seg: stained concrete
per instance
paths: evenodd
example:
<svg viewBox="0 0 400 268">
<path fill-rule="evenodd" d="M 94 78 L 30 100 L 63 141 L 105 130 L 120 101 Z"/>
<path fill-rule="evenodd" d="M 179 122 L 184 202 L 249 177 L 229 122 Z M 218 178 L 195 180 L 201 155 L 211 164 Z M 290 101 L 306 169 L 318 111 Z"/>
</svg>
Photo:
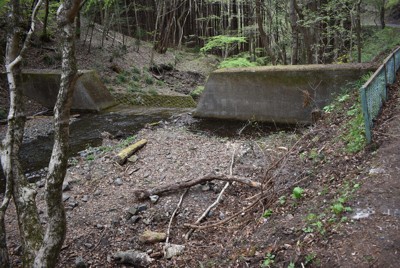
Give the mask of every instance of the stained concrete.
<svg viewBox="0 0 400 268">
<path fill-rule="evenodd" d="M 216 70 L 210 75 L 201 98 L 194 114 L 197 117 L 242 120 L 250 120 L 292 124 L 301 123 L 310 124 L 313 120 L 312 112 L 320 109 L 329 104 L 335 94 L 341 92 L 346 85 L 359 79 L 362 75 L 371 71 L 375 71 L 376 67 L 364 64 L 343 64 L 339 65 L 308 65 L 238 68 Z"/>
<path fill-rule="evenodd" d="M 99 111 L 115 105 L 115 101 L 113 97 L 101 81 L 97 73 L 92 70 L 83 70 L 78 72 L 81 74 L 76 83 L 73 97 L 72 110 Z M 23 70 L 22 77 L 21 86 L 23 90 L 23 94 L 46 107 L 51 109 L 54 107 L 59 89 L 61 74 L 61 70 Z"/>
</svg>

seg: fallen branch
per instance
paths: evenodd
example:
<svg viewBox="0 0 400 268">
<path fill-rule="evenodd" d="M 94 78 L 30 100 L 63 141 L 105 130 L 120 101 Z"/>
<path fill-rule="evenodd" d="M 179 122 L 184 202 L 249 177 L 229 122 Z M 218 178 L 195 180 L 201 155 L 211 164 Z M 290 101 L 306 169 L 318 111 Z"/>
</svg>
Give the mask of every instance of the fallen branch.
<svg viewBox="0 0 400 268">
<path fill-rule="evenodd" d="M 224 224 L 232 220 L 238 216 L 247 212 L 256 206 L 258 202 L 260 202 L 269 197 L 267 196 L 262 196 L 259 198 L 247 207 L 231 216 L 223 220 L 207 225 L 202 225 L 204 226 L 193 224 L 184 224 L 184 226 L 200 230 L 209 228 L 216 227 L 220 225 Z"/>
<path fill-rule="evenodd" d="M 175 184 L 171 184 L 157 187 L 149 190 L 143 190 L 139 189 L 134 191 L 135 196 L 139 199 L 145 199 L 152 195 L 160 195 L 164 193 L 169 192 L 175 191 L 186 188 L 189 188 L 195 185 L 203 183 L 210 181 L 217 180 L 231 182 L 237 182 L 255 188 L 261 189 L 262 185 L 261 183 L 252 180 L 247 178 L 243 178 L 229 175 L 211 173 L 203 177 L 197 179 L 179 182 Z"/>
<path fill-rule="evenodd" d="M 203 213 L 196 221 L 195 224 L 198 224 L 207 216 L 211 209 L 218 205 L 221 199 L 223 194 L 230 184 L 230 182 L 227 182 L 224 187 L 219 194 L 215 202 L 208 207 Z M 232 155 L 232 158 L 230 166 L 229 175 L 232 176 L 233 172 L 234 158 L 236 150 L 235 149 Z M 187 241 L 192 233 L 193 233 L 194 229 L 192 228 L 186 233 L 185 238 Z"/>
<path fill-rule="evenodd" d="M 165 245 L 163 251 L 165 257 L 166 255 L 166 249 L 168 248 L 169 244 L 170 231 L 172 223 L 173 220 L 182 203 L 184 197 L 188 191 L 188 189 L 186 189 L 183 194 L 182 194 L 177 206 L 172 215 L 169 222 L 166 234 L 167 234 Z"/>
<path fill-rule="evenodd" d="M 116 162 L 121 165 L 123 165 L 129 157 L 135 153 L 137 151 L 146 145 L 147 141 L 146 139 L 143 139 L 133 144 L 119 152 L 115 158 Z"/>
</svg>

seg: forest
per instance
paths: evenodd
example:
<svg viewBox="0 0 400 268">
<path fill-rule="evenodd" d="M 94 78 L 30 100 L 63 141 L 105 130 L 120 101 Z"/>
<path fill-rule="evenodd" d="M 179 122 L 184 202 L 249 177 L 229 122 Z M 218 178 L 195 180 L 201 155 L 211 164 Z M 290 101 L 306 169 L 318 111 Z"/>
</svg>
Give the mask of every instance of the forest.
<svg viewBox="0 0 400 268">
<path fill-rule="evenodd" d="M 100 121 L 103 115 L 74 114 L 71 110 L 73 91 L 81 75 L 79 63 L 97 70 L 103 83 L 113 96 L 133 96 L 142 104 L 141 96 L 157 96 L 165 87 L 176 96 L 188 95 L 195 87 L 204 89 L 203 83 L 211 71 L 219 68 L 314 64 L 378 63 L 399 44 L 397 24 L 400 20 L 400 0 L 70 0 L 0 0 L 0 58 L 2 75 L 0 79 L 0 157 L 4 177 L 0 208 L 0 267 L 114 267 L 121 264 L 147 267 L 276 267 L 338 267 L 345 264 L 358 265 L 388 264 L 396 258 L 383 240 L 378 242 L 384 250 L 381 256 L 371 249 L 364 255 L 361 242 L 346 240 L 349 233 L 365 237 L 351 228 L 359 227 L 351 207 L 357 208 L 356 196 L 369 196 L 372 185 L 367 179 L 385 172 L 375 166 L 382 154 L 376 149 L 398 134 L 385 134 L 397 121 L 395 111 L 398 82 L 389 87 L 389 101 L 377 123 L 374 145 L 366 145 L 358 90 L 371 75 L 364 75 L 321 111 L 320 121 L 311 125 L 278 126 L 274 123 L 266 126 L 252 120 L 238 123 L 239 127 L 217 122 L 210 131 L 200 127 L 202 121 L 192 118 L 192 111 L 172 110 L 172 117 L 153 115 L 152 108 L 144 107 L 137 117 L 149 117 L 144 125 L 128 135 L 117 130 L 124 127 L 113 117 L 122 111 L 109 111 L 101 125 L 110 125 L 106 131 L 82 125 L 86 132 L 99 134 L 100 144 L 90 144 L 70 157 L 72 126 L 79 121 Z M 24 68 L 60 69 L 60 86 L 54 109 L 47 109 L 23 97 L 21 86 Z M 47 166 L 31 173 L 24 170 L 21 153 L 29 142 L 55 136 Z M 374 224 L 386 226 L 390 232 L 399 224 L 374 218 Z M 371 244 L 377 239 L 370 225 L 366 239 Z M 193 69 L 201 63 L 209 67 L 204 73 Z M 376 195 L 369 199 L 387 208 Z M 126 155 L 125 149 L 132 147 L 136 156 Z M 382 32 L 380 43 L 370 40 Z M 378 185 L 390 175 L 379 177 Z M 183 92 L 174 92 L 178 83 Z M 125 121 L 136 120 L 123 114 Z M 396 186 L 384 185 L 388 191 Z M 179 70 L 186 61 L 191 63 Z M 223 136 L 230 131 L 233 136 Z M 224 134 L 215 134 L 222 129 Z"/>
</svg>

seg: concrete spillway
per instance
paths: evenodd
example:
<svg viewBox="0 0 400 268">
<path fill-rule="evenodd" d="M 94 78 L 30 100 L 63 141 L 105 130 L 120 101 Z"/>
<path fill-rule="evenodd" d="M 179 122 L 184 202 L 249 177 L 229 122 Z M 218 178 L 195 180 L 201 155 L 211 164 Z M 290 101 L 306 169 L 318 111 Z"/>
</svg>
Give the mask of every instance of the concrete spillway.
<svg viewBox="0 0 400 268">
<path fill-rule="evenodd" d="M 114 99 L 102 82 L 95 71 L 89 70 L 84 70 L 80 71 L 80 75 L 76 83 L 73 98 L 72 110 L 76 110 L 99 111 L 115 105 Z M 60 84 L 61 72 L 60 70 L 23 70 L 21 85 L 24 95 L 51 109 L 54 107 L 59 89 Z"/>
<path fill-rule="evenodd" d="M 359 79 L 364 74 L 376 70 L 374 66 L 363 64 L 347 64 L 335 65 L 308 65 L 238 68 L 217 70 L 211 74 L 205 86 L 205 90 L 195 111 L 195 116 L 205 118 L 214 118 L 240 120 L 250 120 L 293 124 L 300 123 L 310 124 L 313 119 L 313 111 L 324 108 L 333 98 L 334 94 L 343 90 L 346 85 Z"/>
</svg>

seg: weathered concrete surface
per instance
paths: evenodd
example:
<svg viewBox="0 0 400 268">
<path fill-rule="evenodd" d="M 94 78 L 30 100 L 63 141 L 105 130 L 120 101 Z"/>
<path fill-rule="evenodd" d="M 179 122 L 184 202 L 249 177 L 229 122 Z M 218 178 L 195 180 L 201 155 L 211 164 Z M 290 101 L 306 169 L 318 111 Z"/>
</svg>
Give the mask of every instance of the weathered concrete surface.
<svg viewBox="0 0 400 268">
<path fill-rule="evenodd" d="M 198 117 L 243 120 L 251 120 L 292 124 L 301 123 L 312 123 L 312 112 L 325 106 L 332 100 L 334 93 L 338 93 L 349 83 L 357 80 L 364 74 L 377 68 L 373 66 L 362 64 L 342 64 L 340 65 L 308 65 L 261 67 L 225 69 L 215 71 L 210 76 L 206 84 L 205 89 L 194 114 Z"/>
<path fill-rule="evenodd" d="M 82 70 L 75 86 L 72 108 L 74 110 L 99 111 L 115 105 L 115 100 L 101 81 L 97 73 L 92 70 Z M 24 95 L 51 109 L 53 108 L 56 101 L 60 83 L 61 74 L 61 70 L 24 70 L 22 76 L 22 80 L 21 84 Z"/>
</svg>

